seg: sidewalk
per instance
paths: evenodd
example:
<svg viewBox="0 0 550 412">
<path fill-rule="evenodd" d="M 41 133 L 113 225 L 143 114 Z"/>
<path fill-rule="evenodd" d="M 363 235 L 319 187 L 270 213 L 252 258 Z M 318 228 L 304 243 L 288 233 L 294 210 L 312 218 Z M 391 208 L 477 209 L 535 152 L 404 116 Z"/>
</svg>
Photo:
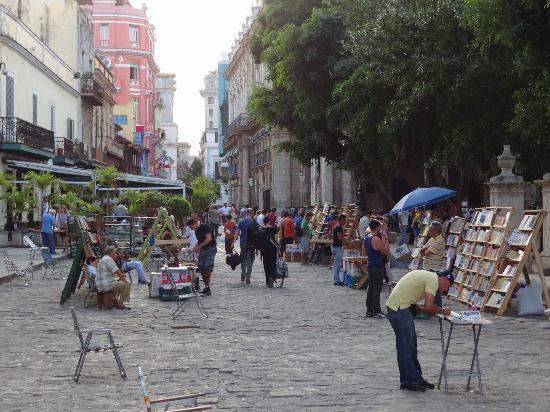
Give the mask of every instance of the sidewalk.
<svg viewBox="0 0 550 412">
<path fill-rule="evenodd" d="M 30 248 L 5 247 L 7 248 L 2 248 L 14 262 L 19 269 L 24 269 L 30 262 Z M 9 283 L 12 276 L 9 275 L 6 266 L 0 261 L 0 284 Z M 43 267 L 44 261 L 41 254 L 37 251 L 34 258 L 34 265 L 35 277 Z M 61 249 L 57 249 L 57 254 L 55 257 L 56 260 L 64 260 L 69 259 L 66 254 L 60 254 Z"/>
</svg>

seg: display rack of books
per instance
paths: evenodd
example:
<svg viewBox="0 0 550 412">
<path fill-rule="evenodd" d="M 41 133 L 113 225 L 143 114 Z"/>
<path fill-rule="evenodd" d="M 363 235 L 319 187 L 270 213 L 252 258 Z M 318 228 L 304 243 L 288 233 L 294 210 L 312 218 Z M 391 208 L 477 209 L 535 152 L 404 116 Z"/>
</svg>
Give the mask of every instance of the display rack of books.
<svg viewBox="0 0 550 412">
<path fill-rule="evenodd" d="M 409 270 L 414 270 L 418 269 L 422 258 L 420 254 L 420 249 L 425 245 L 429 238 L 428 231 L 430 226 L 431 220 L 431 211 L 426 211 L 420 224 L 419 230 L 419 234 L 417 238 L 413 249 L 411 253 L 412 260 L 409 266 Z"/>
<path fill-rule="evenodd" d="M 508 305 L 522 274 L 527 283 L 531 282 L 525 265 L 531 255 L 539 277 L 546 302 L 547 307 L 550 307 L 550 297 L 544 276 L 542 265 L 538 250 L 535 242 L 539 234 L 547 212 L 543 210 L 529 210 L 524 212 L 522 219 L 517 229 L 512 232 L 507 240 L 506 250 L 502 259 L 499 263 L 497 272 L 491 284 L 490 292 L 487 294 L 483 309 L 486 311 L 495 311 L 499 316 L 506 312 Z"/>
<path fill-rule="evenodd" d="M 456 250 L 460 247 L 462 234 L 466 225 L 466 219 L 458 216 L 452 218 L 449 223 L 447 227 L 446 240 L 446 253 L 445 270 L 451 270 L 453 265 L 456 254 Z"/>
<path fill-rule="evenodd" d="M 496 269 L 502 257 L 505 248 L 503 247 L 505 234 L 507 233 L 510 220 L 513 209 L 509 207 L 489 207 L 476 210 L 471 222 L 464 230 L 461 243 L 455 258 L 453 270 L 455 278 L 455 285 L 448 291 L 448 296 L 475 309 L 482 308 Z"/>
<path fill-rule="evenodd" d="M 344 227 L 344 235 L 347 240 L 350 241 L 354 240 L 356 238 L 358 221 L 358 217 L 359 211 L 355 204 L 351 204 L 343 209 L 342 212 L 346 217 L 346 223 Z"/>
</svg>

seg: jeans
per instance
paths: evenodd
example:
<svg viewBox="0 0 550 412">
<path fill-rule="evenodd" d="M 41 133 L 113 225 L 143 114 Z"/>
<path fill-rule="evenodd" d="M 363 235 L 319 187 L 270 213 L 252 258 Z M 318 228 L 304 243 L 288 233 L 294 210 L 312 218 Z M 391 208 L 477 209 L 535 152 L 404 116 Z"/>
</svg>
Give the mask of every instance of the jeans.
<svg viewBox="0 0 550 412">
<path fill-rule="evenodd" d="M 423 380 L 421 368 L 417 358 L 417 337 L 412 312 L 410 308 L 405 308 L 395 311 L 388 307 L 388 318 L 394 331 L 396 338 L 397 359 L 400 375 L 400 381 L 401 385 L 414 384 L 418 384 Z"/>
<path fill-rule="evenodd" d="M 211 223 L 210 225 L 212 230 L 214 233 L 215 237 L 218 237 L 219 235 L 218 231 L 219 229 L 220 224 L 219 226 L 219 224 Z"/>
<path fill-rule="evenodd" d="M 241 245 L 241 281 L 245 281 L 250 282 L 253 264 L 255 256 L 253 246 L 251 245 Z"/>
<path fill-rule="evenodd" d="M 55 246 L 53 233 L 49 233 L 41 232 L 42 246 L 42 247 L 46 247 L 49 248 L 51 255 L 55 254 Z"/>
<path fill-rule="evenodd" d="M 339 275 L 340 269 L 343 263 L 343 259 L 344 249 L 341 247 L 335 247 L 333 246 L 332 250 L 334 255 L 333 270 L 333 277 L 334 283 L 341 283 L 341 280 Z"/>
<path fill-rule="evenodd" d="M 407 238 L 408 232 L 407 234 L 408 226 L 409 225 L 400 225 L 400 240 L 399 245 L 406 244 L 408 243 Z"/>
<path fill-rule="evenodd" d="M 366 309 L 368 313 L 375 314 L 381 312 L 380 301 L 380 294 L 382 289 L 385 270 L 384 267 L 380 268 L 376 267 L 369 267 L 368 270 L 369 277 L 368 278 L 368 286 L 366 302 Z"/>
<path fill-rule="evenodd" d="M 419 225 L 413 225 L 412 227 L 413 235 L 413 239 L 414 237 L 413 243 L 416 244 L 416 241 L 418 237 L 419 233 Z"/>
<path fill-rule="evenodd" d="M 137 271 L 138 275 L 138 280 L 142 282 L 147 282 L 147 278 L 141 261 L 127 261 L 122 264 L 122 271 L 125 272 L 130 272 L 130 271 L 135 269 Z"/>
</svg>

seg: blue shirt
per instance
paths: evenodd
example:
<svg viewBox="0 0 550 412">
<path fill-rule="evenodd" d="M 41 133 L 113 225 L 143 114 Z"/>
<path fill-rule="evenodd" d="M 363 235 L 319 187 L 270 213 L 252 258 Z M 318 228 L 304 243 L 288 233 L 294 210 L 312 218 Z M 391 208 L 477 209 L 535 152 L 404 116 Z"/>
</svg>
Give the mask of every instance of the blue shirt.
<svg viewBox="0 0 550 412">
<path fill-rule="evenodd" d="M 248 230 L 250 226 L 254 223 L 249 217 L 245 217 L 247 218 L 241 220 L 238 225 L 238 229 L 240 230 L 240 238 L 239 236 L 241 246 L 246 246 L 248 242 Z"/>
<path fill-rule="evenodd" d="M 365 237 L 364 242 L 364 246 L 367 252 L 368 258 L 368 268 L 383 268 L 385 265 L 384 259 L 384 255 L 379 251 L 373 248 L 372 243 L 373 235 L 370 234 Z"/>
<path fill-rule="evenodd" d="M 42 219 L 41 232 L 44 233 L 52 234 L 53 232 L 53 227 L 55 224 L 55 217 L 49 213 L 45 213 Z"/>
</svg>

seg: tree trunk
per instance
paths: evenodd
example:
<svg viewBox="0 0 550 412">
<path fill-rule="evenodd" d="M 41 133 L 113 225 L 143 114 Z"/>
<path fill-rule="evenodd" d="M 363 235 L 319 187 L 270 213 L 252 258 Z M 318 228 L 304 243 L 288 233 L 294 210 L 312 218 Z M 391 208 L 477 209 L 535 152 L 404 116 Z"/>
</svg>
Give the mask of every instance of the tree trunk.
<svg viewBox="0 0 550 412">
<path fill-rule="evenodd" d="M 373 181 L 375 188 L 377 192 L 381 197 L 385 208 L 389 209 L 389 208 L 393 207 L 393 199 L 391 194 L 387 187 L 386 183 L 380 178 L 380 177 L 377 176 L 373 177 Z"/>
</svg>

